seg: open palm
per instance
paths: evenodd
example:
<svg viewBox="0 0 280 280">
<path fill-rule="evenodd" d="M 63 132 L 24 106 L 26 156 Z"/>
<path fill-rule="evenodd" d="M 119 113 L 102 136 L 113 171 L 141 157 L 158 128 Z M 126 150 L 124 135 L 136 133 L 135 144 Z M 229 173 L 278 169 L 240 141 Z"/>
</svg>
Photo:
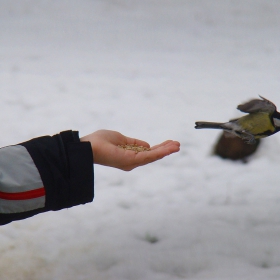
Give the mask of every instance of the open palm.
<svg viewBox="0 0 280 280">
<path fill-rule="evenodd" d="M 99 130 L 89 135 L 82 137 L 80 141 L 90 141 L 93 151 L 94 163 L 117 168 L 127 171 L 129 171 L 137 167 L 153 162 L 173 153 L 179 151 L 180 147 L 180 143 L 172 140 L 168 140 L 160 144 L 154 146 L 148 151 L 136 153 L 130 150 L 121 149 L 118 145 L 135 144 L 149 148 L 150 146 L 147 142 L 140 140 L 124 136 L 120 133 L 115 131 L 105 130 Z"/>
</svg>

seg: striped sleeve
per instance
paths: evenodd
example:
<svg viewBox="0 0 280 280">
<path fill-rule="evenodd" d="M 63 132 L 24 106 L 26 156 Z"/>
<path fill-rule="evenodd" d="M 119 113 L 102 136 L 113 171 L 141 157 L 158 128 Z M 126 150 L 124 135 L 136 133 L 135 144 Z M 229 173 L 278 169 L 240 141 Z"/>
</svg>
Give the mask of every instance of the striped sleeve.
<svg viewBox="0 0 280 280">
<path fill-rule="evenodd" d="M 54 211 L 90 202 L 93 200 L 94 193 L 93 188 L 93 157 L 90 143 L 79 141 L 78 132 L 68 131 L 52 136 L 46 136 L 35 138 L 17 145 L 5 147 L 0 149 L 0 226 L 13 221 L 27 218 L 40 213 L 53 210 Z"/>
<path fill-rule="evenodd" d="M 24 146 L 11 146 L 0 149 L 0 213 L 18 213 L 45 207 L 45 189 L 38 171 L 30 155 Z"/>
</svg>

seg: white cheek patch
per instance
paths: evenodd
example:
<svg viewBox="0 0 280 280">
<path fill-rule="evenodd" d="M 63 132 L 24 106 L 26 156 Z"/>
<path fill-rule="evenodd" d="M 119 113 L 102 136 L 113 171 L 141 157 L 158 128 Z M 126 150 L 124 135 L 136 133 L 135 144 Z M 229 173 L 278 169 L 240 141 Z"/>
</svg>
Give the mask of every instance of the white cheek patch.
<svg viewBox="0 0 280 280">
<path fill-rule="evenodd" d="M 275 126 L 280 127 L 280 119 L 274 118 L 273 119 Z"/>
</svg>

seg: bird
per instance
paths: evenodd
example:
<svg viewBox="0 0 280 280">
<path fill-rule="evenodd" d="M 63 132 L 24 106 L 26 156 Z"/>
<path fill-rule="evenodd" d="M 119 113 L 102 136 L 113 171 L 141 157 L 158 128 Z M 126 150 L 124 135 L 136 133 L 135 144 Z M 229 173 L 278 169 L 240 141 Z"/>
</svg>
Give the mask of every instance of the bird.
<svg viewBox="0 0 280 280">
<path fill-rule="evenodd" d="M 213 129 L 222 129 L 230 135 L 234 135 L 240 137 L 245 143 L 250 144 L 255 144 L 257 139 L 258 139 L 270 136 L 280 131 L 280 114 L 277 110 L 276 106 L 272 102 L 265 98 L 259 95 L 260 99 L 254 99 L 247 102 L 243 104 L 238 105 L 237 109 L 243 112 L 248 114 L 239 118 L 231 120 L 228 122 L 223 123 L 211 122 L 199 121 L 195 122 L 195 129 L 202 129 L 206 128 Z"/>
</svg>

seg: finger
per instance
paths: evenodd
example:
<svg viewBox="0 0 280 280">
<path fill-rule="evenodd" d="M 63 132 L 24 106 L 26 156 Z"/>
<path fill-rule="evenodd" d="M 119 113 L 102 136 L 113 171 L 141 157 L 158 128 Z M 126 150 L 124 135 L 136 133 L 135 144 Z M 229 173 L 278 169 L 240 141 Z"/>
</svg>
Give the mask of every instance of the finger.
<svg viewBox="0 0 280 280">
<path fill-rule="evenodd" d="M 173 141 L 171 140 L 167 140 L 162 143 L 155 145 L 151 147 L 152 151 L 154 149 L 158 149 L 157 148 L 168 144 Z"/>
<path fill-rule="evenodd" d="M 130 152 L 132 151 L 125 151 L 128 152 L 126 156 L 127 161 L 124 165 L 122 169 L 126 171 L 129 171 L 140 166 L 141 166 L 154 162 L 163 158 L 171 154 L 180 150 L 180 143 L 175 141 L 172 141 L 167 143 L 167 145 L 161 146 L 153 150 L 141 152 L 140 152 L 136 154 Z"/>
<path fill-rule="evenodd" d="M 154 149 L 152 149 L 149 151 L 139 153 L 135 155 L 135 160 L 136 160 L 138 164 L 142 165 L 153 162 L 171 154 L 179 151 L 180 149 L 180 147 L 179 142 L 172 141 L 163 146 L 160 146 Z"/>
<path fill-rule="evenodd" d="M 161 155 L 161 158 L 171 154 L 179 151 L 180 149 L 180 144 L 177 142 L 172 141 L 167 144 L 163 146 L 161 146 L 154 150 L 160 157 Z"/>
<path fill-rule="evenodd" d="M 164 141 L 163 143 L 156 145 L 152 147 L 151 146 L 151 150 L 158 149 L 156 148 L 162 147 L 166 147 L 171 146 L 180 147 L 180 143 L 177 141 L 169 140 Z"/>
</svg>

